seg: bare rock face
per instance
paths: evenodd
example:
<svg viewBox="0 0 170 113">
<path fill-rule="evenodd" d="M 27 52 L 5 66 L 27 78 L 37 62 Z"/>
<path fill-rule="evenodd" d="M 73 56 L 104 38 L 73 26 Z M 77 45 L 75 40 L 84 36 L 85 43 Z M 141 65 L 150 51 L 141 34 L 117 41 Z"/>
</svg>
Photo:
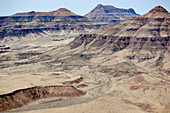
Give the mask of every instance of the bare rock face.
<svg viewBox="0 0 170 113">
<path fill-rule="evenodd" d="M 116 112 L 121 113 L 144 113 L 148 112 L 161 113 L 169 113 L 170 98 L 169 93 L 170 95 L 170 52 L 169 29 L 170 17 L 168 12 L 162 7 L 158 6 L 145 15 L 121 22 L 114 23 L 99 29 L 90 33 L 83 34 L 74 39 L 72 39 L 60 46 L 60 43 L 64 42 L 63 38 L 53 40 L 54 44 L 45 40 L 44 42 L 38 40 L 25 43 L 17 43 L 13 46 L 7 43 L 6 45 L 0 45 L 1 52 L 0 55 L 0 76 L 1 80 L 0 85 L 0 107 L 0 111 L 5 111 L 15 108 L 19 108 L 8 112 L 22 112 L 39 113 L 57 112 L 66 113 L 84 112 L 99 113 L 112 113 Z M 77 98 L 64 98 L 66 97 L 79 97 Z M 18 107 L 24 106 L 21 108 Z"/>
<path fill-rule="evenodd" d="M 161 12 L 168 13 L 168 11 L 162 7 L 161 6 L 157 6 L 148 13 L 154 13 Z"/>
<path fill-rule="evenodd" d="M 95 23 L 87 18 L 82 16 L 77 15 L 67 9 L 63 8 L 58 9 L 58 10 L 50 12 L 37 12 L 33 11 L 25 13 L 18 13 L 14 15 L 5 17 L 0 17 L 0 39 L 2 39 L 5 37 L 10 36 L 10 37 L 14 36 L 19 37 L 23 36 L 24 37 L 28 34 L 34 33 L 37 34 L 44 33 L 44 31 L 58 31 L 65 30 L 69 31 L 78 30 L 87 31 L 84 29 L 96 29 L 103 25 L 105 24 L 103 24 Z"/>
<path fill-rule="evenodd" d="M 142 111 L 140 112 L 155 112 L 160 113 L 169 112 L 170 110 L 166 105 L 169 105 L 169 94 L 166 92 L 160 91 L 164 88 L 169 90 L 170 72 L 170 14 L 167 10 L 160 6 L 157 6 L 146 14 L 123 22 L 119 22 L 110 24 L 104 27 L 99 28 L 99 29 L 88 34 L 83 34 L 76 38 L 73 42 L 69 44 L 70 48 L 74 51 L 81 51 L 85 54 L 93 53 L 94 54 L 92 62 L 96 62 L 101 65 L 109 66 L 114 64 L 117 62 L 121 62 L 121 65 L 125 63 L 121 61 L 131 62 L 136 68 L 141 69 L 147 73 L 143 73 L 136 71 L 134 75 L 134 81 L 131 85 L 132 79 L 126 79 L 128 82 L 122 81 L 123 88 L 118 87 L 121 86 L 119 81 L 113 88 L 114 89 L 112 93 L 109 93 L 113 96 L 120 95 L 120 88 L 123 92 L 127 93 L 121 96 L 122 100 L 128 105 L 134 105 L 139 107 Z M 112 75 L 116 73 L 113 68 L 104 68 L 100 71 L 113 74 Z M 128 73 L 127 71 L 122 71 L 114 76 L 119 77 Z M 159 99 L 157 98 L 163 98 L 161 101 L 164 109 L 154 109 L 154 107 L 160 108 Z M 112 95 L 116 90 L 115 89 L 116 87 L 119 94 Z M 154 82 L 159 80 L 156 87 Z M 142 103 L 141 101 L 143 97 L 146 99 Z M 137 99 L 135 103 L 133 99 L 133 97 Z M 153 87 L 159 91 L 152 90 Z M 162 92 L 162 96 L 155 96 L 160 94 Z M 129 89 L 124 87 L 129 85 Z M 149 91 L 146 95 L 145 90 Z M 132 94 L 127 94 L 128 91 Z M 124 100 L 125 97 L 128 100 Z M 124 104 L 120 104 L 121 107 Z M 139 94 L 139 89 L 141 91 Z M 114 108 L 113 112 L 116 110 Z M 122 67 L 117 68 L 121 69 Z M 122 112 L 121 110 L 117 111 Z M 127 69 L 128 71 L 131 69 Z M 142 86 L 146 86 L 145 88 Z M 134 92 L 138 92 L 138 94 Z M 152 94 L 152 96 L 148 95 Z M 168 95 L 165 97 L 163 96 Z"/>
<path fill-rule="evenodd" d="M 111 24 L 108 25 L 88 34 L 85 34 L 81 35 L 74 40 L 71 44 L 72 46 L 70 47 L 75 48 L 77 44 L 81 45 L 83 42 L 86 45 L 90 44 L 92 41 L 93 43 L 91 47 L 96 46 L 100 47 L 105 47 L 105 49 L 109 49 L 105 46 L 111 46 L 113 50 L 115 46 L 117 46 L 124 49 L 126 47 L 132 48 L 137 47 L 142 50 L 142 47 L 147 47 L 147 48 L 152 45 L 153 46 L 160 46 L 156 49 L 161 49 L 166 47 L 169 41 L 170 33 L 169 35 L 170 28 L 169 30 L 170 20 L 170 14 L 166 10 L 159 6 L 153 9 L 148 13 L 142 16 L 136 17 L 132 19 L 124 21 L 125 22 L 119 22 Z M 158 40 L 161 43 L 157 43 Z"/>
<path fill-rule="evenodd" d="M 69 10 L 65 8 L 61 8 L 55 11 L 49 12 L 37 12 L 33 11 L 25 13 L 18 13 L 12 16 L 76 16 L 76 14 L 75 14 Z"/>
<path fill-rule="evenodd" d="M 85 15 L 85 16 L 94 21 L 99 22 L 112 23 L 126 20 L 134 17 L 139 16 L 139 14 L 135 14 L 137 13 L 131 8 L 129 9 L 125 9 L 117 8 L 113 6 L 107 6 L 109 5 L 104 6 L 101 4 L 99 4 L 99 5 L 95 7 L 92 11 Z"/>
<path fill-rule="evenodd" d="M 150 60 L 154 60 L 154 64 L 150 67 L 160 66 L 161 65 L 162 67 L 162 61 L 168 58 L 165 54 L 169 54 L 168 49 L 169 51 L 170 45 L 169 47 L 170 39 L 170 28 L 169 30 L 170 22 L 170 15 L 168 11 L 162 7 L 161 6 L 157 6 L 148 13 L 142 16 L 136 17 L 132 19 L 121 22 L 114 23 L 101 28 L 89 34 L 85 34 L 81 35 L 74 40 L 70 45 L 72 49 L 75 48 L 84 46 L 85 50 L 97 50 L 112 51 L 113 53 L 126 49 L 130 50 L 131 51 L 124 56 L 131 60 L 137 60 L 138 62 L 142 62 Z"/>
<path fill-rule="evenodd" d="M 4 111 L 16 108 L 21 107 L 32 102 L 37 100 L 40 99 L 54 97 L 75 97 L 85 95 L 86 93 L 75 88 L 71 86 L 48 86 L 44 87 L 36 86 L 38 87 L 33 87 L 25 89 L 20 89 L 8 94 L 0 95 L 0 111 Z"/>
</svg>

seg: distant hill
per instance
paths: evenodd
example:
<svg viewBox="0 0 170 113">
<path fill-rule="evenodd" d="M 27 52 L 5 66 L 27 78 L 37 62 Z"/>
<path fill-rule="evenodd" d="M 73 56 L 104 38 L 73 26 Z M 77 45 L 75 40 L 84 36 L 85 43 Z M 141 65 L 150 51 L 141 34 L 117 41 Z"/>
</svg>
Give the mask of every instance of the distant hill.
<svg viewBox="0 0 170 113">
<path fill-rule="evenodd" d="M 135 17 L 140 15 L 136 13 L 132 8 L 128 9 L 124 9 L 113 7 L 115 6 L 105 5 L 100 4 L 96 6 L 92 11 L 85 15 L 85 16 L 94 21 L 99 22 L 112 23 L 120 21 L 122 21 Z"/>
<path fill-rule="evenodd" d="M 34 34 L 39 34 L 37 33 L 45 34 L 45 31 L 51 32 L 56 31 L 63 31 L 61 30 L 70 31 L 74 31 L 72 30 L 81 31 L 87 31 L 87 29 L 96 29 L 105 24 L 97 23 L 96 23 L 86 17 L 74 14 L 74 13 L 69 10 L 64 8 L 63 8 L 58 9 L 58 10 L 50 12 L 37 12 L 33 11 L 24 13 L 18 13 L 11 16 L 1 17 L 0 18 L 0 39 L 2 39 L 5 37 L 24 37 L 29 34 L 31 33 Z"/>
<path fill-rule="evenodd" d="M 57 10 L 56 11 L 46 12 L 37 12 L 33 11 L 24 13 L 18 13 L 12 16 L 78 16 L 69 10 L 65 8 L 61 8 Z"/>
<path fill-rule="evenodd" d="M 99 50 L 104 51 L 110 51 L 114 53 L 117 52 L 122 52 L 123 50 L 127 50 L 128 52 L 124 52 L 121 54 L 125 56 L 124 57 L 129 59 L 133 61 L 142 62 L 147 62 L 151 61 L 152 66 L 148 64 L 148 67 L 155 67 L 160 66 L 162 70 L 168 70 L 166 65 L 168 65 L 168 61 L 170 53 L 170 28 L 169 30 L 170 22 L 170 14 L 167 10 L 160 6 L 158 6 L 148 12 L 147 14 L 140 16 L 121 22 L 116 22 L 100 28 L 88 34 L 85 34 L 81 35 L 74 40 L 70 45 L 72 49 L 80 47 L 90 51 L 95 51 Z"/>
</svg>

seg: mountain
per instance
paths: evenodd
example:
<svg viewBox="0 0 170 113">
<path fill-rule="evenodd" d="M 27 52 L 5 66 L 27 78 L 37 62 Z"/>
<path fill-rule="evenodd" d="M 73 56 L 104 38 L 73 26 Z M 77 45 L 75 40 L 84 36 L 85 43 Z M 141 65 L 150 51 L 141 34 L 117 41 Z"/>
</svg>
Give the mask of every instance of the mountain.
<svg viewBox="0 0 170 113">
<path fill-rule="evenodd" d="M 63 8 L 58 9 L 58 10 L 50 12 L 37 12 L 33 11 L 25 13 L 18 13 L 14 15 L 5 17 L 0 17 L 0 39 L 2 39 L 5 37 L 24 37 L 29 34 L 31 33 L 35 35 L 44 34 L 48 33 L 46 32 L 56 32 L 64 30 L 65 31 L 74 31 L 74 30 L 86 32 L 89 31 L 86 29 L 96 29 L 103 25 L 105 24 L 103 24 L 95 23 L 87 18 L 82 16 L 77 15 L 67 9 Z"/>
<path fill-rule="evenodd" d="M 65 8 L 61 8 L 57 10 L 56 11 L 48 12 L 37 12 L 33 11 L 25 13 L 18 13 L 12 16 L 78 16 L 69 10 Z"/>
<path fill-rule="evenodd" d="M 92 11 L 85 15 L 85 16 L 94 21 L 99 22 L 112 23 L 126 20 L 134 17 L 138 16 L 140 15 L 136 13 L 132 8 L 128 9 L 124 9 L 113 7 L 115 6 L 105 5 L 105 6 L 101 4 L 100 4 L 96 6 Z"/>
<path fill-rule="evenodd" d="M 0 97 L 2 109 L 0 111 L 18 112 L 43 113 L 53 112 L 68 113 L 116 113 L 114 112 L 121 113 L 170 113 L 170 61 L 170 33 L 170 15 L 168 11 L 161 6 L 157 6 L 146 14 L 121 22 L 114 23 L 104 26 L 85 34 L 82 34 L 75 38 L 58 39 L 53 41 L 49 34 L 44 38 L 32 40 L 22 40 L 9 42 L 0 44 Z M 50 36 L 50 40 L 46 39 Z"/>
<path fill-rule="evenodd" d="M 109 75 L 114 76 L 112 80 L 116 82 L 117 85 L 113 85 L 111 93 L 106 93 L 106 97 L 100 97 L 104 100 L 98 105 L 103 104 L 102 109 L 105 104 L 108 105 L 106 101 L 108 97 L 110 101 L 108 103 L 114 106 L 121 106 L 122 108 L 124 102 L 128 106 L 133 105 L 142 110 L 140 111 L 134 111 L 138 113 L 151 112 L 163 113 L 170 112 L 170 110 L 168 106 L 170 103 L 169 93 L 170 89 L 169 85 L 170 81 L 170 14 L 167 10 L 160 6 L 157 6 L 144 15 L 140 16 L 121 22 L 113 23 L 106 26 L 102 27 L 97 30 L 87 34 L 82 34 L 69 44 L 70 48 L 78 53 L 81 53 L 81 57 L 86 58 L 86 59 L 90 57 L 89 64 L 95 64 L 96 68 L 99 67 L 103 67 L 101 72 L 111 74 Z M 129 111 L 131 109 L 125 107 L 126 112 L 121 109 L 115 111 L 122 113 L 132 113 L 133 111 Z M 112 97 L 119 98 L 118 102 L 117 100 L 111 99 Z M 96 110 L 101 108 L 97 107 Z M 109 108 L 114 111 L 115 109 Z M 165 92 L 160 90 L 166 90 Z M 117 77 L 117 81 L 115 80 Z"/>
<path fill-rule="evenodd" d="M 76 38 L 70 45 L 72 49 L 81 47 L 85 50 L 92 51 L 110 51 L 114 53 L 117 52 L 124 50 L 128 50 L 127 54 L 124 53 L 124 57 L 125 57 L 133 61 L 140 62 L 146 62 L 144 63 L 152 62 L 150 63 L 146 67 L 158 67 L 165 72 L 169 70 L 169 68 L 165 65 L 169 64 L 164 61 L 168 61 L 170 52 L 170 31 L 169 27 L 170 23 L 170 14 L 167 10 L 160 6 L 157 6 L 146 14 L 145 15 L 136 17 L 132 19 L 121 22 L 113 23 L 106 26 L 102 27 L 95 31 L 88 34 L 83 34 Z"/>
</svg>

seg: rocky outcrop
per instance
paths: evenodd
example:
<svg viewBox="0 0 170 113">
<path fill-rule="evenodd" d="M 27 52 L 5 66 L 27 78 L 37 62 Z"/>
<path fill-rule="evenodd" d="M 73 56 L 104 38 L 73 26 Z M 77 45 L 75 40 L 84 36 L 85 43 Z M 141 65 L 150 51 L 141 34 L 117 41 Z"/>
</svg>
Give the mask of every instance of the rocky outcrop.
<svg viewBox="0 0 170 113">
<path fill-rule="evenodd" d="M 76 16 L 76 14 L 65 8 L 61 8 L 55 11 L 49 12 L 37 12 L 33 11 L 26 13 L 18 13 L 12 16 Z"/>
<path fill-rule="evenodd" d="M 14 15 L 6 17 L 0 17 L 0 39 L 2 39 L 5 37 L 10 36 L 10 37 L 14 36 L 19 37 L 24 36 L 24 38 L 27 34 L 34 33 L 39 34 L 44 33 L 45 35 L 44 31 L 63 31 L 61 30 L 69 31 L 78 30 L 87 31 L 84 29 L 96 29 L 105 24 L 103 24 L 95 23 L 87 18 L 82 16 L 77 15 L 73 13 L 67 9 L 63 8 L 50 12 L 34 12 L 34 11 L 26 13 L 18 13 Z"/>
<path fill-rule="evenodd" d="M 166 50 L 168 45 L 166 44 L 170 41 L 170 37 L 163 37 L 151 38 L 143 37 L 139 38 L 135 37 L 125 37 L 111 36 L 103 35 L 105 36 L 93 34 L 83 34 L 85 35 L 81 35 L 74 40 L 75 41 L 69 44 L 72 50 L 73 49 L 79 47 L 83 44 L 85 45 L 85 48 L 88 47 L 88 49 L 95 48 L 99 49 L 112 50 L 110 51 L 116 52 L 122 50 L 126 48 L 132 48 L 137 51 L 137 50 L 140 51 L 141 49 L 150 50 L 148 51 L 157 50 Z M 89 46 L 90 44 L 90 48 Z M 155 47 L 157 48 L 154 48 Z"/>
<path fill-rule="evenodd" d="M 91 47 L 96 46 L 101 47 L 102 45 L 111 46 L 112 44 L 112 47 L 117 46 L 125 47 L 125 45 L 130 47 L 141 48 L 141 46 L 148 46 L 146 47 L 153 45 L 153 46 L 160 45 L 160 47 L 158 48 L 164 47 L 167 45 L 170 37 L 169 31 L 170 31 L 169 27 L 170 23 L 170 14 L 165 9 L 160 6 L 159 6 L 153 9 L 148 13 L 142 16 L 136 17 L 132 19 L 124 21 L 125 22 L 119 22 L 111 24 L 108 25 L 88 34 L 85 34 L 81 35 L 74 40 L 71 44 L 71 48 L 75 48 L 79 46 L 83 43 L 86 45 L 92 42 L 93 43 Z M 155 43 L 158 42 L 160 43 Z"/>
<path fill-rule="evenodd" d="M 86 94 L 86 93 L 77 89 L 72 86 L 48 86 L 44 87 L 36 86 L 38 87 L 33 87 L 24 89 L 20 89 L 8 94 L 0 95 L 0 111 L 4 111 L 16 108 L 21 107 L 32 102 L 37 100 L 40 99 L 54 97 L 76 97 L 81 96 Z"/>
<path fill-rule="evenodd" d="M 0 45 L 0 54 L 3 53 L 9 52 L 11 49 L 12 48 L 5 46 L 7 45 Z"/>
<path fill-rule="evenodd" d="M 108 5 L 104 6 L 101 4 L 99 4 L 99 5 L 95 7 L 92 11 L 85 15 L 85 16 L 94 21 L 99 22 L 112 23 L 126 20 L 134 17 L 138 16 L 140 15 L 136 13 L 132 8 L 128 9 L 124 9 L 113 7 L 115 6 L 110 6 Z"/>
<path fill-rule="evenodd" d="M 170 48 L 169 44 L 170 42 L 170 28 L 169 30 L 170 22 L 170 15 L 167 10 L 160 6 L 157 6 L 148 13 L 142 16 L 136 17 L 132 19 L 121 22 L 110 24 L 104 27 L 102 27 L 95 31 L 88 34 L 83 34 L 78 37 L 69 45 L 72 49 L 80 47 L 84 47 L 84 50 L 89 51 L 101 50 L 102 51 L 111 51 L 114 53 L 118 51 L 126 49 L 130 50 L 130 52 L 124 56 L 131 60 L 136 59 L 140 62 L 152 59 L 156 60 L 154 61 L 156 66 L 160 66 L 161 63 L 163 59 L 167 59 L 164 57 L 164 53 L 168 53 L 168 48 Z"/>
</svg>

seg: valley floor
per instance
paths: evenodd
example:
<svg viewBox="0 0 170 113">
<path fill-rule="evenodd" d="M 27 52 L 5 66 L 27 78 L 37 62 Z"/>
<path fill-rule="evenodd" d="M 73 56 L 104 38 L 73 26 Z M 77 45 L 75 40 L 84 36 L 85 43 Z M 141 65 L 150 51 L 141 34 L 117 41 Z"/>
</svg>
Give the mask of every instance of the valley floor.
<svg viewBox="0 0 170 113">
<path fill-rule="evenodd" d="M 47 112 L 56 113 L 149 113 L 166 113 L 170 112 L 170 79 L 166 78 L 162 78 L 151 70 L 148 69 L 144 66 L 125 58 L 123 54 L 127 54 L 129 50 L 124 50 L 116 53 L 99 51 L 91 52 L 92 51 L 86 52 L 80 47 L 79 49 L 70 49 L 68 45 L 74 38 L 69 39 L 55 40 L 46 39 L 42 39 L 38 41 L 33 40 L 31 41 L 27 41 L 11 43 L 6 43 L 5 47 L 11 47 L 3 53 L 0 53 L 0 92 L 1 96 L 12 92 L 19 89 L 24 89 L 32 87 L 40 86 L 44 87 L 49 86 L 72 86 L 76 89 L 87 93 L 83 95 L 74 97 L 70 96 L 55 96 L 46 98 L 42 98 L 35 101 L 31 101 L 30 103 L 19 108 L 12 109 L 4 112 L 41 113 L 49 113 Z M 65 93 L 70 91 L 64 88 Z M 4 103 L 0 103 L 1 106 Z"/>
</svg>

